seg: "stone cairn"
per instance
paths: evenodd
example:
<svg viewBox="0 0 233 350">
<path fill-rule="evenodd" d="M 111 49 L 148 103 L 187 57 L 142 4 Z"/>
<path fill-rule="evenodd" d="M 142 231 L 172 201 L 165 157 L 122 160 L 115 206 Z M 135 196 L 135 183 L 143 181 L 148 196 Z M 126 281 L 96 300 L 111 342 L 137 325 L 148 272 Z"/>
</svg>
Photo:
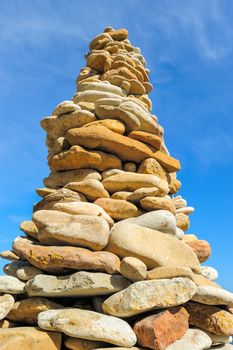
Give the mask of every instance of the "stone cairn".
<svg viewBox="0 0 233 350">
<path fill-rule="evenodd" d="M 82 68 L 77 80 L 77 92 L 72 100 L 64 101 L 57 106 L 51 115 L 41 120 L 42 127 L 47 133 L 48 163 L 52 173 L 44 180 L 45 187 L 35 190 L 42 199 L 34 205 L 32 219 L 21 223 L 20 228 L 25 234 L 14 239 L 12 250 L 2 252 L 1 257 L 12 261 L 3 268 L 6 275 L 0 277 L 0 350 L 7 350 L 58 350 L 62 349 L 87 350 L 117 347 L 121 348 L 173 350 L 232 349 L 231 338 L 233 331 L 233 294 L 223 289 L 214 282 L 218 274 L 213 267 L 199 265 L 207 260 L 211 252 L 208 242 L 199 239 L 194 235 L 185 233 L 190 224 L 189 215 L 194 211 L 179 194 L 175 196 L 181 185 L 175 174 L 180 170 L 179 161 L 171 157 L 165 145 L 163 128 L 159 125 L 157 116 L 151 114 L 152 104 L 148 95 L 152 89 L 146 62 L 139 49 L 130 44 L 127 30 L 108 27 L 91 41 L 86 59 L 86 67 Z"/>
</svg>

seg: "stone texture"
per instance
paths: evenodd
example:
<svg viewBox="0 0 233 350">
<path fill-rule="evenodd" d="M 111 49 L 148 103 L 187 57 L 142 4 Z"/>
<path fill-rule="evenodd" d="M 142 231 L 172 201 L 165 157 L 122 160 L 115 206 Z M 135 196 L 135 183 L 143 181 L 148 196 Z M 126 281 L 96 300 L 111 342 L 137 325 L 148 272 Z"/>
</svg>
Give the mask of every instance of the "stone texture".
<svg viewBox="0 0 233 350">
<path fill-rule="evenodd" d="M 40 312 L 41 312 L 56 308 L 57 309 L 61 307 L 60 305 L 45 298 L 33 297 L 32 298 L 24 299 L 15 302 L 10 312 L 8 313 L 7 318 L 12 321 L 30 324 L 37 324 L 37 318 Z"/>
<path fill-rule="evenodd" d="M 203 240 L 197 240 L 193 241 L 187 242 L 186 243 L 193 251 L 196 255 L 197 255 L 198 259 L 201 263 L 206 261 L 209 257 L 211 253 L 211 248 L 208 242 Z"/>
<path fill-rule="evenodd" d="M 120 268 L 120 259 L 115 255 L 106 251 L 93 252 L 87 249 L 65 246 L 67 247 L 53 246 L 48 246 L 36 245 L 26 239 L 20 237 L 15 239 L 13 246 L 16 251 L 33 265 L 42 270 L 55 273 L 64 273 L 67 269 L 84 270 L 92 270 L 103 271 L 111 274 L 118 273 Z"/>
<path fill-rule="evenodd" d="M 4 319 L 9 313 L 12 308 L 14 304 L 14 298 L 9 294 L 3 294 L 5 295 L 0 295 L 0 320 Z"/>
<path fill-rule="evenodd" d="M 108 244 L 105 250 L 112 252 L 122 258 L 129 256 L 132 256 L 138 258 L 144 262 L 149 269 L 160 266 L 181 266 L 188 267 L 199 272 L 200 268 L 198 260 L 196 256 L 186 244 L 168 235 L 165 235 L 161 232 L 129 223 L 117 223 L 111 230 Z"/>
<path fill-rule="evenodd" d="M 219 345 L 223 345 L 228 343 L 232 343 L 232 337 L 230 336 L 224 336 L 216 335 L 206 331 L 206 333 L 211 339 L 213 347 L 214 346 Z M 216 350 L 216 347 L 215 348 Z"/>
<path fill-rule="evenodd" d="M 37 239 L 38 237 L 38 232 L 37 228 L 33 222 L 31 221 L 24 221 L 22 222 L 21 222 L 20 226 L 20 230 L 24 232 L 27 235 L 32 238 Z"/>
<path fill-rule="evenodd" d="M 135 203 L 139 203 L 140 200 L 146 197 L 151 196 L 163 196 L 167 193 L 156 187 L 150 187 L 146 188 L 142 187 L 140 188 L 129 194 L 129 195 L 127 198 L 128 201 Z"/>
<path fill-rule="evenodd" d="M 14 252 L 10 250 L 6 250 L 1 252 L 0 253 L 0 257 L 4 259 L 5 259 L 12 261 L 20 259 L 18 258 L 20 257 L 16 255 L 15 252 Z"/>
<path fill-rule="evenodd" d="M 60 350 L 61 344 L 61 334 L 57 332 L 50 332 L 42 331 L 41 329 L 32 327 L 15 327 L 17 328 L 0 329 L 0 346 L 1 350 L 14 350 L 18 349 L 31 350 L 40 350 L 44 349 L 49 350 Z"/>
<path fill-rule="evenodd" d="M 233 307 L 233 293 L 231 293 L 226 290 L 209 286 L 199 286 L 197 289 L 196 293 L 192 299 L 194 301 L 205 304 L 210 305 L 226 305 L 230 307 Z"/>
<path fill-rule="evenodd" d="M 125 127 L 124 124 L 117 120 L 109 119 L 106 119 L 102 120 L 98 120 L 87 124 L 82 127 L 87 127 L 91 126 L 92 127 L 99 126 L 103 126 L 107 128 L 113 132 L 123 135 L 125 131 Z"/>
<path fill-rule="evenodd" d="M 100 198 L 95 201 L 95 204 L 103 208 L 112 219 L 117 221 L 120 220 L 127 219 L 127 218 L 139 216 L 141 212 L 138 209 L 135 205 L 125 200 L 108 198 Z"/>
<path fill-rule="evenodd" d="M 159 150 L 161 146 L 162 140 L 159 136 L 155 135 L 154 134 L 141 131 L 132 131 L 128 136 L 128 137 L 142 142 L 148 145 L 153 146 L 154 149 Z"/>
<path fill-rule="evenodd" d="M 83 339 L 71 337 L 68 336 L 65 340 L 64 343 L 67 348 L 73 350 L 90 350 L 99 348 L 107 346 L 106 345 L 106 343 L 98 341 Z"/>
<path fill-rule="evenodd" d="M 158 350 L 166 350 L 169 345 L 182 338 L 185 334 L 187 330 L 189 325 L 188 320 L 189 316 L 186 310 L 182 307 L 178 307 L 176 308 L 171 308 L 167 310 L 154 314 L 136 322 L 134 326 L 134 330 L 139 344 L 144 347 L 153 349 Z"/>
<path fill-rule="evenodd" d="M 215 306 L 210 305 L 206 305 L 192 302 L 190 302 L 185 306 L 190 316 L 189 323 L 194 326 L 214 334 L 218 335 L 229 336 L 233 334 L 233 315 L 226 311 Z"/>
<path fill-rule="evenodd" d="M 41 313 L 38 317 L 38 323 L 40 327 L 44 329 L 62 332 L 70 336 L 85 339 L 110 343 L 120 346 L 131 347 L 136 343 L 136 337 L 130 326 L 124 321 L 120 319 L 91 311 L 78 309 L 65 309 L 61 310 L 52 310 Z"/>
<path fill-rule="evenodd" d="M 109 236 L 109 226 L 105 219 L 92 215 L 71 215 L 60 211 L 50 210 L 41 210 L 33 213 L 33 220 L 37 225 L 39 232 L 38 236 L 41 243 L 59 245 L 63 245 L 65 244 L 89 248 L 93 250 L 101 250 L 106 246 Z"/>
<path fill-rule="evenodd" d="M 174 205 L 172 201 L 171 200 L 164 197 L 157 197 L 149 196 L 143 198 L 139 201 L 142 208 L 147 211 L 160 210 L 165 210 L 169 211 L 174 214 L 175 214 L 176 210 Z"/>
<path fill-rule="evenodd" d="M 188 230 L 190 226 L 190 221 L 189 216 L 183 213 L 177 213 L 176 216 L 177 223 L 177 227 L 183 230 L 184 231 Z"/>
<path fill-rule="evenodd" d="M 39 196 L 43 198 L 48 195 L 54 192 L 55 190 L 56 189 L 48 188 L 38 188 L 37 187 L 36 192 L 38 195 Z"/>
<path fill-rule="evenodd" d="M 108 198 L 109 196 L 108 192 L 105 189 L 102 183 L 99 181 L 95 179 L 88 179 L 80 182 L 71 182 L 66 185 L 65 188 L 82 193 L 89 201 L 94 201 L 99 198 Z"/>
<path fill-rule="evenodd" d="M 29 296 L 61 297 L 71 297 L 101 295 L 108 295 L 116 292 L 125 288 L 129 285 L 129 281 L 123 277 L 118 275 L 111 275 L 103 273 L 88 272 L 84 271 L 80 271 L 75 273 L 71 275 L 60 276 L 46 275 L 39 275 L 27 282 L 25 287 L 27 292 Z"/>
<path fill-rule="evenodd" d="M 153 158 L 148 158 L 141 162 L 141 163 L 138 169 L 138 173 L 155 175 L 156 176 L 163 180 L 168 181 L 169 177 L 168 172 L 162 167 L 158 161 Z"/>
<path fill-rule="evenodd" d="M 210 337 L 204 332 L 198 329 L 188 329 L 183 338 L 179 340 L 178 340 L 169 346 L 168 346 L 166 350 L 200 350 L 209 349 L 212 343 Z"/>
<path fill-rule="evenodd" d="M 139 281 L 146 279 L 147 273 L 147 268 L 145 264 L 140 260 L 136 258 L 132 257 L 127 257 L 123 259 L 122 260 L 120 266 L 120 272 L 123 276 L 129 280 L 134 282 Z"/>
<path fill-rule="evenodd" d="M 0 293 L 19 294 L 23 294 L 24 292 L 24 288 L 25 284 L 18 279 L 14 277 L 10 276 L 0 276 Z"/>
<path fill-rule="evenodd" d="M 119 134 L 115 133 L 108 129 L 103 126 L 91 126 L 87 128 L 80 128 L 72 129 L 68 130 L 66 134 L 66 138 L 71 145 L 78 145 L 90 149 L 96 149 L 115 154 L 117 156 L 124 161 L 131 161 L 139 163 L 143 160 L 153 155 L 153 153 L 149 147 L 141 142 Z"/>
<path fill-rule="evenodd" d="M 88 179 L 92 179 L 101 180 L 101 176 L 100 173 L 95 170 L 91 169 L 75 169 L 77 170 L 72 170 L 60 172 L 52 172 L 48 177 L 44 179 L 44 185 L 50 188 L 56 189 L 57 188 L 65 186 L 68 183 L 73 182 L 77 182 L 82 181 Z"/>
<path fill-rule="evenodd" d="M 218 277 L 218 271 L 214 268 L 210 266 L 202 266 L 201 268 L 201 272 L 202 276 L 203 276 L 211 280 L 212 281 L 216 280 Z"/>
<path fill-rule="evenodd" d="M 37 268 L 36 268 L 30 264 L 26 263 L 28 262 L 26 261 L 17 260 L 12 262 L 11 263 L 4 267 L 4 271 L 8 274 L 14 277 L 18 278 L 23 281 L 26 281 L 32 278 L 38 274 L 43 273 Z M 20 256 L 24 258 L 21 253 L 21 255 Z"/>
<path fill-rule="evenodd" d="M 146 311 L 176 306 L 183 304 L 192 298 L 196 291 L 196 286 L 192 281 L 186 278 L 175 278 L 173 279 L 167 279 L 147 281 L 142 281 L 136 282 L 120 292 L 114 294 L 105 300 L 102 306 L 105 313 L 119 317 L 127 317 L 139 314 Z"/>
<path fill-rule="evenodd" d="M 4 319 L 5 320 L 0 321 L 0 329 L 3 328 L 13 328 L 17 326 L 14 322 Z"/>
<path fill-rule="evenodd" d="M 122 165 L 120 159 L 113 155 L 100 151 L 88 151 L 83 148 L 79 146 L 72 146 L 68 151 L 62 152 L 50 158 L 48 163 L 52 172 L 87 168 L 94 169 L 102 171 L 113 168 L 117 168 L 121 169 Z"/>
</svg>

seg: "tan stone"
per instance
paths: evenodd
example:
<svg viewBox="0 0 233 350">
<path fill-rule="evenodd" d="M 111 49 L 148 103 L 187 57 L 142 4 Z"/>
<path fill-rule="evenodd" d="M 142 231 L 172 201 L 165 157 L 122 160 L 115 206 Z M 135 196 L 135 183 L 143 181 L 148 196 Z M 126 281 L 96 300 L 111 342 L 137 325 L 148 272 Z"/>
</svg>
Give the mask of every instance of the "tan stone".
<svg viewBox="0 0 233 350">
<path fill-rule="evenodd" d="M 87 124 L 83 126 L 84 128 L 89 127 L 102 126 L 107 128 L 113 132 L 123 135 L 125 131 L 125 127 L 123 123 L 117 120 L 111 119 L 105 119 L 103 120 L 98 120 Z"/>
<path fill-rule="evenodd" d="M 112 193 L 120 191 L 132 191 L 132 192 L 143 187 L 145 188 L 156 187 L 160 190 L 166 193 L 169 192 L 168 187 L 166 182 L 153 175 L 133 173 L 129 172 L 121 172 L 117 174 L 104 179 L 102 182 L 106 190 L 110 193 Z"/>
<path fill-rule="evenodd" d="M 92 53 L 88 56 L 87 61 L 86 63 L 88 67 L 90 67 L 95 70 L 96 70 L 101 73 L 103 73 L 105 70 L 110 68 L 111 62 L 110 56 L 108 52 L 101 50 L 94 50 L 96 51 L 92 51 Z"/>
<path fill-rule="evenodd" d="M 198 240 L 197 236 L 193 234 L 185 234 L 183 237 L 183 241 L 186 242 L 188 242 Z"/>
<path fill-rule="evenodd" d="M 174 205 L 172 201 L 171 200 L 164 197 L 158 197 L 148 196 L 143 198 L 139 201 L 142 208 L 147 211 L 160 210 L 167 210 L 174 214 L 176 213 L 176 210 Z"/>
<path fill-rule="evenodd" d="M 117 169 L 111 169 L 103 171 L 101 175 L 102 175 L 102 179 L 104 179 L 117 174 L 124 172 L 123 170 Z"/>
<path fill-rule="evenodd" d="M 112 295 L 103 302 L 102 306 L 105 313 L 119 317 L 127 317 L 135 315 L 154 309 L 158 309 L 176 306 L 183 304 L 192 298 L 196 291 L 196 286 L 190 279 L 182 278 L 175 278 L 173 279 L 167 279 L 147 281 L 140 281 L 130 285 L 129 287 L 119 292 Z"/>
<path fill-rule="evenodd" d="M 120 192 L 116 192 L 111 195 L 112 200 L 113 199 L 128 200 L 129 194 L 130 196 L 132 192 L 126 191 L 118 191 Z"/>
<path fill-rule="evenodd" d="M 23 282 L 16 278 L 12 276 L 0 276 L 0 293 L 19 294 L 23 294 L 24 292 L 24 288 L 25 284 Z"/>
<path fill-rule="evenodd" d="M 218 288 L 210 286 L 199 286 L 197 289 L 196 293 L 192 299 L 193 301 L 209 305 L 226 305 L 230 307 L 233 307 L 233 293 L 221 288 Z"/>
<path fill-rule="evenodd" d="M 128 287 L 129 283 L 123 276 L 117 275 L 113 275 L 97 272 L 80 271 L 70 275 L 61 276 L 45 275 L 39 275 L 27 282 L 25 286 L 26 291 L 29 296 L 61 297 L 74 297 L 102 295 L 109 295 Z"/>
<path fill-rule="evenodd" d="M 125 136 L 115 133 L 108 129 L 103 126 L 91 126 L 87 128 L 71 129 L 67 131 L 66 136 L 67 139 L 71 145 L 77 145 L 91 149 L 96 149 L 104 151 L 115 154 L 117 156 L 122 160 L 127 161 L 132 161 L 138 163 L 144 159 L 152 156 L 152 152 L 149 147 L 148 147 L 139 141 L 131 139 Z"/>
<path fill-rule="evenodd" d="M 157 150 L 159 150 L 161 146 L 162 140 L 159 136 L 155 135 L 154 134 L 141 131 L 133 131 L 127 136 L 130 138 L 140 141 L 144 143 L 152 146 Z"/>
<path fill-rule="evenodd" d="M 103 271 L 111 274 L 118 273 L 120 268 L 120 259 L 115 255 L 111 253 L 103 251 L 97 252 L 93 252 L 86 249 L 73 247 L 47 246 L 35 245 L 26 239 L 20 237 L 15 239 L 13 245 L 14 249 L 34 266 L 44 271 L 65 273 L 66 269 L 85 270 L 92 270 Z"/>
<path fill-rule="evenodd" d="M 182 213 L 178 213 L 177 215 L 176 213 L 177 227 L 183 230 L 184 231 L 188 230 L 190 226 L 190 220 L 188 216 L 188 215 Z"/>
<path fill-rule="evenodd" d="M 33 222 L 31 221 L 24 221 L 20 223 L 20 230 L 24 232 L 26 235 L 35 239 L 39 238 L 38 237 L 38 232 L 37 228 Z"/>
<path fill-rule="evenodd" d="M 32 266 L 26 261 L 16 260 L 17 261 L 13 261 L 9 264 L 4 266 L 4 272 L 9 275 L 17 278 L 23 281 L 26 281 L 32 278 L 38 274 L 42 273 L 40 270 Z M 28 239 L 20 237 L 19 238 L 26 240 Z M 24 258 L 21 254 L 21 258 L 25 259 Z"/>
<path fill-rule="evenodd" d="M 38 237 L 41 243 L 52 245 L 62 245 L 66 244 L 76 246 L 80 246 L 85 248 L 89 248 L 93 250 L 101 250 L 107 245 L 109 234 L 109 226 L 105 219 L 92 215 L 71 215 L 60 211 L 52 210 L 41 210 L 33 213 L 33 220 L 36 224 L 39 230 Z"/>
<path fill-rule="evenodd" d="M 108 193 L 101 182 L 95 179 L 89 179 L 78 182 L 71 182 L 66 185 L 65 188 L 82 193 L 88 200 L 93 201 L 94 201 L 99 198 L 109 198 L 109 194 Z"/>
<path fill-rule="evenodd" d="M 114 222 L 110 216 L 106 213 L 104 209 L 97 205 L 93 203 L 83 202 L 72 202 L 68 203 L 58 203 L 54 204 L 53 209 L 56 210 L 60 211 L 73 215 L 92 215 L 100 217 L 106 220 L 111 228 L 112 225 L 113 227 Z"/>
<path fill-rule="evenodd" d="M 120 41 L 127 39 L 128 35 L 128 31 L 126 29 L 122 28 L 123 29 L 114 30 L 106 32 L 110 35 L 113 40 Z"/>
<path fill-rule="evenodd" d="M 60 350 L 61 344 L 61 334 L 57 332 L 50 332 L 42 331 L 41 329 L 32 327 L 15 327 L 17 328 L 0 329 L 0 346 L 1 350 L 17 350 L 21 349 L 28 350 L 40 350 L 44 349 L 49 350 Z"/>
<path fill-rule="evenodd" d="M 233 315 L 226 311 L 217 307 L 211 305 L 207 305 L 196 303 L 190 302 L 185 306 L 190 316 L 189 323 L 194 326 L 214 334 L 219 335 L 224 335 L 229 336 L 233 334 Z"/>
<path fill-rule="evenodd" d="M 76 338 L 72 337 L 67 337 L 64 342 L 65 346 L 69 349 L 74 350 L 91 350 L 103 347 L 107 346 L 105 345 L 107 344 L 99 341 L 98 341 L 83 339 Z"/>
<path fill-rule="evenodd" d="M 206 261 L 209 257 L 211 254 L 211 249 L 210 245 L 207 241 L 201 240 L 193 240 L 185 243 L 193 250 L 193 252 L 197 255 L 198 259 L 201 263 Z"/>
<path fill-rule="evenodd" d="M 81 68 L 79 76 L 77 77 L 76 82 L 77 83 L 82 80 L 92 77 L 99 77 L 99 72 L 97 70 L 93 69 L 92 69 L 89 67 L 83 67 L 85 68 Z"/>
<path fill-rule="evenodd" d="M 41 313 L 38 318 L 38 323 L 41 328 L 60 331 L 69 336 L 91 340 L 105 342 L 120 346 L 131 347 L 136 343 L 136 337 L 132 329 L 127 322 L 117 318 L 87 310 L 75 309 L 71 309 L 67 308 L 62 310 L 51 310 Z"/>
<path fill-rule="evenodd" d="M 140 260 L 136 258 L 132 257 L 124 257 L 126 258 L 122 259 L 120 266 L 120 273 L 126 278 L 133 282 L 140 281 L 146 279 L 147 272 L 147 268 L 145 264 Z"/>
<path fill-rule="evenodd" d="M 36 203 L 33 207 L 33 211 L 54 209 L 53 208 L 53 207 L 55 203 L 72 202 L 76 202 L 78 201 L 85 202 L 87 201 L 84 195 L 71 190 L 66 188 L 62 188 L 57 190 L 43 198 L 40 202 Z"/>
<path fill-rule="evenodd" d="M 48 310 L 61 307 L 62 306 L 45 298 L 33 297 L 32 298 L 24 299 L 15 302 L 10 312 L 8 313 L 7 318 L 12 321 L 25 323 L 30 324 L 37 324 L 37 317 L 39 313 Z"/>
<path fill-rule="evenodd" d="M 185 308 L 181 307 L 175 307 L 146 317 L 141 320 L 137 321 L 134 326 L 134 330 L 136 334 L 139 345 L 149 348 L 159 350 L 165 350 L 170 345 L 184 336 L 187 330 L 189 325 L 188 320 L 189 316 Z"/>
<path fill-rule="evenodd" d="M 14 322 L 4 319 L 5 320 L 0 321 L 0 328 L 13 328 L 17 326 Z"/>
<path fill-rule="evenodd" d="M 50 158 L 48 163 L 52 171 L 61 171 L 78 169 L 89 168 L 98 170 L 102 171 L 113 168 L 117 168 L 121 169 L 122 165 L 120 159 L 113 155 L 99 151 L 88 151 L 83 148 L 79 146 L 72 146 L 69 151 L 62 152 Z"/>
<path fill-rule="evenodd" d="M 94 170 L 90 169 L 79 169 L 75 170 L 72 170 L 60 172 L 55 172 L 51 173 L 48 177 L 44 179 L 44 185 L 51 188 L 57 188 L 65 186 L 67 183 L 72 182 L 77 182 L 82 181 L 88 179 L 92 179 L 101 180 L 101 176 L 100 173 Z"/>
<path fill-rule="evenodd" d="M 20 257 L 16 255 L 15 252 L 14 252 L 10 250 L 6 250 L 1 252 L 0 253 L 0 257 L 4 259 L 5 259 L 12 261 L 20 259 L 18 258 Z"/>
<path fill-rule="evenodd" d="M 124 171 L 129 172 L 136 172 L 137 168 L 136 164 L 132 162 L 126 162 L 124 165 Z"/>
<path fill-rule="evenodd" d="M 113 220 L 122 220 L 130 217 L 134 217 L 140 215 L 141 212 L 138 209 L 135 205 L 125 200 L 108 198 L 100 198 L 95 201 L 95 204 L 103 208 L 109 215 Z"/>
<path fill-rule="evenodd" d="M 200 268 L 199 262 L 196 256 L 190 248 L 186 244 L 171 236 L 152 229 L 147 228 L 130 223 L 126 223 L 122 222 L 114 225 L 110 233 L 108 244 L 105 250 L 112 252 L 122 258 L 129 256 L 138 258 L 144 262 L 150 270 L 151 269 L 160 266 L 181 266 L 188 267 L 199 272 Z"/>
<path fill-rule="evenodd" d="M 137 203 L 142 199 L 146 197 L 162 196 L 162 197 L 167 193 L 163 191 L 162 191 L 157 187 L 152 187 L 146 188 L 142 187 L 136 190 L 127 197 L 127 200 L 134 203 Z"/>
<path fill-rule="evenodd" d="M 204 332 L 198 329 L 191 328 L 187 330 L 187 331 L 183 337 L 167 347 L 166 350 L 197 350 L 212 349 L 212 346 L 210 349 L 210 347 L 212 343 L 211 338 Z"/>
<path fill-rule="evenodd" d="M 64 101 L 58 104 L 52 113 L 52 115 L 57 116 L 58 116 L 69 113 L 73 112 L 77 110 L 80 110 L 80 107 L 73 103 L 73 101 L 69 100 L 65 101 Z"/>
<path fill-rule="evenodd" d="M 107 43 L 113 41 L 112 37 L 107 33 L 101 33 L 101 34 L 97 36 L 90 42 L 89 47 L 90 50 L 99 50 L 103 48 Z"/>
<path fill-rule="evenodd" d="M 108 82 L 104 81 L 96 80 L 98 81 L 82 81 L 77 84 L 77 91 L 78 93 L 82 92 L 93 91 L 108 93 L 111 93 L 117 95 L 121 97 L 124 97 L 125 95 L 124 91 L 119 87 L 113 85 Z"/>
<path fill-rule="evenodd" d="M 175 171 L 179 171 L 181 167 L 180 164 L 179 160 L 176 159 L 166 154 L 165 154 L 160 151 L 157 151 L 153 153 L 153 158 L 155 158 L 160 164 L 162 166 L 170 173 L 171 173 Z"/>
<path fill-rule="evenodd" d="M 4 319 L 9 313 L 12 308 L 14 304 L 14 298 L 9 294 L 3 294 L 5 295 L 0 295 L 0 320 Z"/>
<path fill-rule="evenodd" d="M 46 188 L 38 188 L 37 187 L 36 192 L 39 196 L 43 198 L 48 195 L 54 192 L 55 190 L 56 189 Z"/>
<path fill-rule="evenodd" d="M 158 161 L 152 158 L 147 158 L 141 163 L 138 169 L 138 172 L 144 174 L 149 174 L 154 175 L 158 177 L 163 180 L 168 181 L 168 172 L 160 165 Z"/>
</svg>

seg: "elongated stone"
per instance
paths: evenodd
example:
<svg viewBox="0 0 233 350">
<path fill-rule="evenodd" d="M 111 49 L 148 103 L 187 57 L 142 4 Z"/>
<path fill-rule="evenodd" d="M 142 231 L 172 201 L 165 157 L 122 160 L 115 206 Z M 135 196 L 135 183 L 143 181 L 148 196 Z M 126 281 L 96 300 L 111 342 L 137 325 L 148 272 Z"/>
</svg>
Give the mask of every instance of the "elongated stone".
<svg viewBox="0 0 233 350">
<path fill-rule="evenodd" d="M 125 289 L 107 298 L 102 305 L 102 307 L 105 313 L 119 317 L 127 317 L 135 315 L 154 309 L 160 309 L 180 305 L 186 302 L 192 298 L 196 291 L 196 285 L 190 280 L 186 278 L 176 278 L 172 279 L 167 279 L 147 281 L 142 281 L 136 282 Z"/>
<path fill-rule="evenodd" d="M 78 309 L 65 309 L 61 310 L 51 310 L 40 313 L 38 317 L 38 324 L 43 329 L 63 332 L 69 336 L 91 340 L 106 342 L 120 346 L 131 347 L 136 343 L 136 336 L 130 326 L 123 320 L 91 311 Z"/>
<path fill-rule="evenodd" d="M 4 319 L 9 313 L 12 308 L 14 304 L 14 298 L 9 294 L 5 294 L 1 296 L 0 297 L 0 320 Z"/>
<path fill-rule="evenodd" d="M 209 336 L 204 332 L 198 329 L 188 329 L 183 338 L 175 342 L 167 347 L 166 350 L 200 350 L 209 349 L 212 343 L 212 342 Z"/>
<path fill-rule="evenodd" d="M 127 257 L 123 259 L 122 260 L 120 266 L 120 272 L 123 276 L 129 280 L 134 282 L 146 279 L 147 272 L 147 268 L 145 264 L 140 260 L 136 258 L 131 257 Z"/>
<path fill-rule="evenodd" d="M 56 189 L 57 188 L 65 186 L 67 183 L 72 182 L 77 182 L 82 181 L 88 179 L 94 179 L 101 180 L 101 176 L 100 173 L 92 169 L 75 169 L 77 170 L 72 170 L 60 172 L 54 172 L 50 173 L 48 177 L 44 179 L 44 185 L 50 188 Z"/>
<path fill-rule="evenodd" d="M 162 197 L 158 197 L 148 196 L 143 198 L 139 201 L 142 208 L 143 209 L 146 211 L 161 210 L 165 210 L 169 211 L 174 214 L 176 213 L 176 210 L 174 205 L 172 201 L 169 199 Z"/>
<path fill-rule="evenodd" d="M 129 285 L 129 281 L 123 277 L 118 275 L 111 275 L 103 273 L 97 273 L 82 271 L 70 275 L 62 276 L 42 275 L 38 275 L 34 278 L 26 283 L 25 287 L 27 292 L 29 296 L 61 297 L 67 297 L 71 296 L 75 297 L 82 296 L 105 295 L 109 295 L 125 288 Z"/>
<path fill-rule="evenodd" d="M 135 217 L 140 215 L 141 211 L 133 204 L 125 200 L 108 198 L 100 198 L 95 201 L 95 204 L 103 208 L 109 215 L 113 220 L 122 220 L 131 217 Z"/>
<path fill-rule="evenodd" d="M 209 286 L 199 286 L 197 289 L 196 293 L 191 300 L 201 303 L 209 305 L 226 305 L 230 307 L 233 307 L 233 293 L 229 292 L 226 290 Z"/>
<path fill-rule="evenodd" d="M 10 250 L 6 250 L 1 252 L 0 253 L 0 257 L 4 259 L 5 259 L 12 261 L 20 259 L 18 258 L 20 257 L 16 255 L 15 252 L 14 252 Z"/>
<path fill-rule="evenodd" d="M 98 348 L 105 347 L 106 345 L 106 343 L 98 341 L 92 340 L 83 339 L 71 337 L 67 336 L 67 337 L 64 341 L 65 346 L 69 349 L 74 350 L 92 350 Z"/>
<path fill-rule="evenodd" d="M 0 276 L 0 293 L 19 294 L 25 293 L 24 292 L 24 288 L 25 284 L 18 279 L 14 277 L 10 276 Z"/>
<path fill-rule="evenodd" d="M 100 181 L 93 179 L 89 179 L 79 182 L 74 182 L 68 183 L 65 187 L 71 190 L 79 192 L 83 194 L 88 200 L 93 201 L 94 201 L 99 198 L 109 198 L 109 194 L 108 193 L 105 189 L 103 185 Z"/>
</svg>

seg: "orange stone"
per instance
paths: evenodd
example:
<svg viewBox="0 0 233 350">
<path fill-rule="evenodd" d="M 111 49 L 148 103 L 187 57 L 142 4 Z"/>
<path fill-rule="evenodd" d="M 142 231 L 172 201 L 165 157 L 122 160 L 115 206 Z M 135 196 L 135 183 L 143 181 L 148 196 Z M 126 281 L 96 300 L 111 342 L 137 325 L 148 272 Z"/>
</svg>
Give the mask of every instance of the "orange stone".
<svg viewBox="0 0 233 350">
<path fill-rule="evenodd" d="M 196 240 L 194 241 L 186 242 L 187 246 L 188 244 L 189 246 L 197 256 L 200 263 L 204 262 L 208 259 L 211 254 L 211 249 L 210 245 L 207 241 L 203 240 Z"/>
<path fill-rule="evenodd" d="M 128 137 L 142 142 L 152 146 L 157 150 L 159 150 L 161 146 L 162 140 L 159 136 L 147 132 L 141 131 L 132 131 L 128 136 Z"/>
</svg>

